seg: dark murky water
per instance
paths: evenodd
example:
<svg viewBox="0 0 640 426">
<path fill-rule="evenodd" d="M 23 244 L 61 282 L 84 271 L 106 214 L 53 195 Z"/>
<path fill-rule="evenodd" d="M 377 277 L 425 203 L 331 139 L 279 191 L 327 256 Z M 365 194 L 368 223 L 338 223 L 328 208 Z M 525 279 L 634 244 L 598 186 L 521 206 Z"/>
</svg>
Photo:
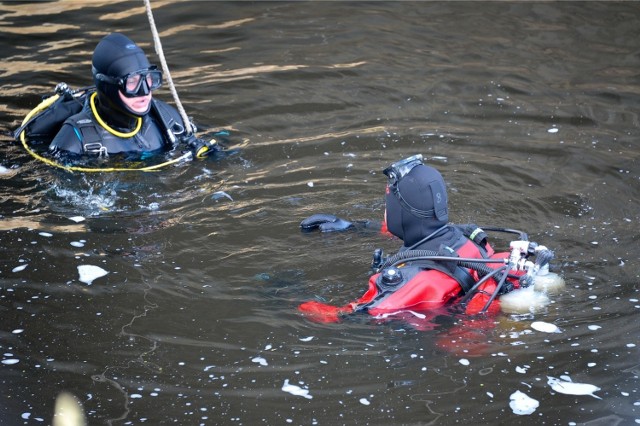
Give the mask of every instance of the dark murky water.
<svg viewBox="0 0 640 426">
<path fill-rule="evenodd" d="M 640 4 L 635 2 L 535 3 L 153 2 L 154 14 L 174 81 L 189 114 L 204 127 L 231 129 L 231 145 L 241 150 L 237 156 L 177 166 L 159 173 L 86 175 L 55 170 L 33 159 L 7 135 L 58 81 L 76 88 L 90 84 L 90 55 L 97 41 L 109 31 L 123 31 L 153 54 L 152 38 L 142 2 L 93 2 L 5 3 L 0 6 L 0 104 L 1 148 L 0 237 L 3 253 L 0 265 L 0 424 L 50 424 L 55 396 L 63 390 L 75 393 L 84 404 L 90 424 L 332 425 L 339 424 L 636 424 L 640 422 L 638 227 L 639 213 Z M 555 267 L 568 284 L 544 313 L 520 317 L 502 316 L 487 336 L 489 342 L 481 355 L 444 353 L 433 344 L 451 325 L 421 332 L 401 323 L 378 324 L 358 316 L 339 324 L 314 324 L 296 313 L 298 302 L 315 298 L 341 304 L 360 296 L 366 287 L 371 252 L 378 246 L 392 253 L 400 243 L 371 232 L 300 234 L 298 222 L 312 213 L 328 212 L 352 219 L 381 219 L 384 168 L 389 162 L 420 152 L 439 168 L 448 182 L 453 220 L 517 228 L 556 251 Z M 599 386 L 596 397 L 556 393 L 547 383 L 547 375 Z M 517 390 L 540 402 L 533 415 L 518 416 L 508 404 Z M 109 272 L 89 285 L 79 281 L 79 265 L 96 265 Z M 556 324 L 562 332 L 549 334 L 531 329 L 532 320 Z M 167 89 L 156 95 L 170 101 Z"/>
</svg>

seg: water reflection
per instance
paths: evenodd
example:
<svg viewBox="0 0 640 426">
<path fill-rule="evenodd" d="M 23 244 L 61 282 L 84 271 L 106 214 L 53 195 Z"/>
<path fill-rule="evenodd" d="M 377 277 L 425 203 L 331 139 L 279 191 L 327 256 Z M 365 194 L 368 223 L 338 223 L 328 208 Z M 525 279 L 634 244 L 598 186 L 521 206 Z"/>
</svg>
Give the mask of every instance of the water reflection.
<svg viewBox="0 0 640 426">
<path fill-rule="evenodd" d="M 2 128 L 0 236 L 4 249 L 0 270 L 0 295 L 3 399 L 0 415 L 12 424 L 48 423 L 53 412 L 53 396 L 66 389 L 80 398 L 91 424 L 285 424 L 494 424 L 497 418 L 516 423 L 540 419 L 548 424 L 637 423 L 637 316 L 640 308 L 637 285 L 638 157 L 634 142 L 637 131 L 638 6 L 634 3 L 330 3 L 218 2 L 212 9 L 199 2 L 152 2 L 164 49 L 183 104 L 201 127 L 230 129 L 238 155 L 214 161 L 178 165 L 158 174 L 91 176 L 54 171 L 30 158 L 8 135 L 35 104 L 61 80 L 76 88 L 90 84 L 90 55 L 97 40 L 108 30 L 123 31 L 153 52 L 144 7 L 129 2 L 49 3 L 3 5 L 0 113 Z M 339 305 L 364 291 L 371 254 L 377 246 L 394 253 L 399 243 L 371 232 L 305 235 L 298 232 L 299 221 L 313 213 L 328 212 L 355 220 L 381 219 L 384 179 L 380 172 L 390 161 L 420 152 L 443 173 L 448 183 L 453 221 L 515 227 L 556 250 L 556 268 L 569 284 L 541 314 L 500 317 L 481 356 L 440 351 L 436 343 L 459 319 L 443 314 L 434 330 L 418 331 L 401 322 L 379 323 L 357 315 L 338 325 L 309 323 L 294 310 L 299 302 L 315 298 Z M 551 389 L 547 376 L 600 387 L 601 401 L 586 395 L 567 395 Z M 541 403 L 529 417 L 515 414 L 508 403 L 517 390 Z M 77 272 L 80 265 L 96 265 L 109 273 L 85 284 Z M 534 320 L 556 325 L 562 333 L 545 333 L 530 327 Z"/>
</svg>

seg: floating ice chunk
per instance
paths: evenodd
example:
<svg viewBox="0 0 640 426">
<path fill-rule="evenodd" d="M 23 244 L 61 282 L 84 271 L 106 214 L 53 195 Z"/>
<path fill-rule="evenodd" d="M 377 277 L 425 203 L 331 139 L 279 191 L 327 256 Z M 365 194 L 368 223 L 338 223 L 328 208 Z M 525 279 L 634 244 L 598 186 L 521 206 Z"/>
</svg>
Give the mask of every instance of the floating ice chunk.
<svg viewBox="0 0 640 426">
<path fill-rule="evenodd" d="M 3 363 L 1 364 L 9 365 L 13 365 L 19 363 L 19 359 L 5 359 L 1 361 Z"/>
<path fill-rule="evenodd" d="M 536 321 L 531 324 L 531 328 L 535 330 L 547 333 L 561 333 L 560 329 L 555 325 L 553 324 L 540 321 Z"/>
<path fill-rule="evenodd" d="M 597 325 L 590 325 L 589 324 L 588 329 L 594 331 L 599 329 L 602 328 L 601 326 Z"/>
<path fill-rule="evenodd" d="M 314 186 L 314 182 L 312 181 L 311 181 L 307 183 L 307 186 L 312 187 Z"/>
<path fill-rule="evenodd" d="M 282 389 L 284 391 L 293 394 L 291 395 L 302 396 L 308 399 L 313 399 L 312 395 L 309 394 L 309 390 L 307 389 L 303 389 L 298 386 L 289 384 L 289 380 L 285 379 Z"/>
<path fill-rule="evenodd" d="M 268 364 L 267 360 L 265 358 L 261 357 L 254 357 L 252 360 L 252 362 L 257 363 L 263 366 L 267 366 Z"/>
<path fill-rule="evenodd" d="M 39 235 L 45 237 L 51 237 L 54 235 L 48 232 L 40 232 Z"/>
<path fill-rule="evenodd" d="M 217 191 L 213 193 L 212 198 L 215 200 L 217 200 L 224 197 L 230 199 L 228 200 L 234 201 L 232 197 L 230 195 L 223 191 Z"/>
<path fill-rule="evenodd" d="M 550 133 L 556 133 L 560 130 L 557 128 L 551 128 L 547 130 L 549 134 Z"/>
<path fill-rule="evenodd" d="M 362 398 L 358 401 L 362 404 L 365 405 L 370 405 L 370 401 L 366 398 Z"/>
<path fill-rule="evenodd" d="M 529 415 L 533 413 L 537 409 L 539 405 L 539 401 L 535 400 L 519 390 L 510 395 L 510 402 L 509 404 L 514 414 L 521 415 Z"/>
<path fill-rule="evenodd" d="M 100 267 L 92 265 L 81 265 L 77 267 L 79 274 L 79 280 L 89 285 L 91 285 L 94 280 L 108 274 L 108 272 Z"/>
<path fill-rule="evenodd" d="M 78 223 L 82 222 L 86 220 L 85 217 L 81 216 L 72 216 L 74 217 L 69 217 L 68 219 L 77 223 Z"/>
<path fill-rule="evenodd" d="M 298 339 L 303 342 L 308 342 L 314 339 L 313 335 L 308 337 L 305 337 Z"/>
<path fill-rule="evenodd" d="M 463 358 L 459 360 L 459 363 L 466 366 L 470 365 L 470 363 L 468 359 Z"/>
<path fill-rule="evenodd" d="M 603 399 L 593 393 L 602 389 L 594 385 L 583 383 L 575 383 L 569 380 L 562 380 L 551 376 L 547 376 L 548 380 L 547 384 L 555 391 L 559 393 L 573 395 L 589 395 L 595 397 L 593 398 Z"/>
<path fill-rule="evenodd" d="M 18 266 L 12 269 L 12 272 L 19 272 L 24 270 L 28 265 L 29 264 L 25 264 Z"/>
<path fill-rule="evenodd" d="M 12 331 L 12 334 L 20 334 L 24 332 L 24 329 L 16 329 Z"/>
</svg>

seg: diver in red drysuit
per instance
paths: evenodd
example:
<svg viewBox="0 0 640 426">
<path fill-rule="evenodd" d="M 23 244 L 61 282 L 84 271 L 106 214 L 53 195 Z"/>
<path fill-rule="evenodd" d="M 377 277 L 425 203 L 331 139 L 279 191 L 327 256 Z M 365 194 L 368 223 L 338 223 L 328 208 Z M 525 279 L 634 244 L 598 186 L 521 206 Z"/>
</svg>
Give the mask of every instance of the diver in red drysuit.
<svg viewBox="0 0 640 426">
<path fill-rule="evenodd" d="M 404 241 L 398 254 L 380 262 L 379 272 L 370 277 L 367 291 L 357 300 L 343 306 L 332 306 L 313 301 L 302 303 L 298 309 L 313 320 L 320 322 L 338 322 L 341 316 L 357 312 L 366 312 L 378 318 L 403 318 L 419 328 L 429 328 L 430 321 L 435 315 L 443 313 L 441 308 L 454 302 L 463 302 L 464 312 L 471 315 L 481 313 L 496 314 L 499 310 L 498 294 L 520 287 L 518 278 L 524 271 L 509 271 L 504 262 L 511 253 L 495 253 L 487 241 L 486 232 L 474 225 L 453 225 L 448 222 L 448 202 L 445 182 L 438 170 L 422 163 L 422 156 L 417 155 L 395 163 L 383 171 L 389 179 L 385 194 L 386 211 L 382 231 L 387 231 Z M 301 224 L 302 230 L 319 229 L 326 232 L 346 229 L 352 227 L 352 223 L 334 216 L 319 214 L 305 219 Z M 492 259 L 501 261 L 490 264 Z"/>
</svg>

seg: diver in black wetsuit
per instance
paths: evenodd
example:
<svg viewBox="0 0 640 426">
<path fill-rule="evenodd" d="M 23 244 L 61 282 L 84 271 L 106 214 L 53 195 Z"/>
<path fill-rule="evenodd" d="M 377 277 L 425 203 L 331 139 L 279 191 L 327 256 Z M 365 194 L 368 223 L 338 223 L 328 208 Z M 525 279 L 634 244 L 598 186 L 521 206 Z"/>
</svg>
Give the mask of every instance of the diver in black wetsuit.
<svg viewBox="0 0 640 426">
<path fill-rule="evenodd" d="M 205 141 L 185 132 L 185 125 L 178 111 L 166 103 L 152 98 L 152 92 L 162 85 L 162 72 L 150 64 L 143 50 L 126 36 L 118 33 L 112 33 L 103 38 L 95 48 L 92 60 L 92 71 L 96 90 L 88 94 L 81 112 L 68 118 L 50 144 L 49 148 L 52 153 L 69 153 L 79 155 L 93 155 L 104 156 L 121 153 L 146 153 L 166 151 L 175 148 L 178 142 L 186 143 L 196 157 L 203 157 L 220 149 L 214 141 Z"/>
</svg>

